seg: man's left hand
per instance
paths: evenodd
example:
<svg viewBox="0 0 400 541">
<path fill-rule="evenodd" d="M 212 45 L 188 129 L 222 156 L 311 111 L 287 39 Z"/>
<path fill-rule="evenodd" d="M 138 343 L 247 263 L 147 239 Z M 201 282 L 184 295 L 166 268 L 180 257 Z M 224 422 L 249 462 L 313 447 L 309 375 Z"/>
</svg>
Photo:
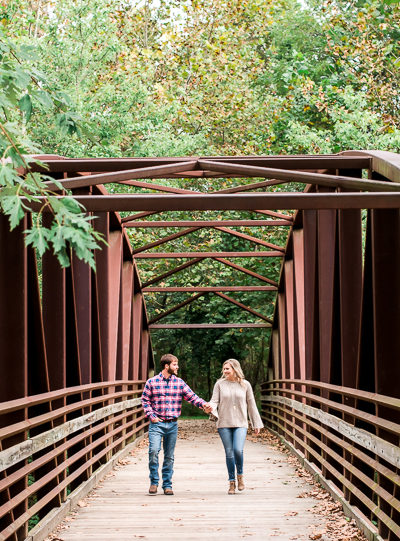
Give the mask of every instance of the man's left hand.
<svg viewBox="0 0 400 541">
<path fill-rule="evenodd" d="M 259 435 L 260 433 L 260 428 L 255 428 L 254 431 L 255 435 Z"/>
</svg>

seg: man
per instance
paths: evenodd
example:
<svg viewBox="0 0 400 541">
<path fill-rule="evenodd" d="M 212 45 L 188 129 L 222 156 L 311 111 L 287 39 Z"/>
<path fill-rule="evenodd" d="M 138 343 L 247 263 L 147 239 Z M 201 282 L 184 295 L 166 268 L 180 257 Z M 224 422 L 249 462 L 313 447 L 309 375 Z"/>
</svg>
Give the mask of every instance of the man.
<svg viewBox="0 0 400 541">
<path fill-rule="evenodd" d="M 157 375 L 147 380 L 142 395 L 142 403 L 146 416 L 150 418 L 149 435 L 149 459 L 150 481 L 149 495 L 156 495 L 159 481 L 159 464 L 158 457 L 161 446 L 161 440 L 163 440 L 164 459 L 162 470 L 162 486 L 165 495 L 173 495 L 172 484 L 174 453 L 178 430 L 177 420 L 181 413 L 182 398 L 187 401 L 209 413 L 213 410 L 204 400 L 198 397 L 182 379 L 177 377 L 179 366 L 177 357 L 171 354 L 166 354 L 161 357 L 160 363 L 162 371 Z"/>
</svg>

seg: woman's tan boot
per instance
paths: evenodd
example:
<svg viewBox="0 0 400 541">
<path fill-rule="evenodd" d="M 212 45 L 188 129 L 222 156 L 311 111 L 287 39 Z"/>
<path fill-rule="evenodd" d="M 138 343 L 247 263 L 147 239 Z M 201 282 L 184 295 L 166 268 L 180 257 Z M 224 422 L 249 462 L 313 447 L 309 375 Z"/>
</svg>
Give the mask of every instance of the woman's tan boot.
<svg viewBox="0 0 400 541">
<path fill-rule="evenodd" d="M 243 475 L 237 475 L 238 485 L 238 489 L 239 491 L 243 491 L 245 488 L 243 477 Z"/>
<path fill-rule="evenodd" d="M 235 494 L 235 481 L 230 481 L 229 483 L 229 487 L 228 494 Z"/>
</svg>

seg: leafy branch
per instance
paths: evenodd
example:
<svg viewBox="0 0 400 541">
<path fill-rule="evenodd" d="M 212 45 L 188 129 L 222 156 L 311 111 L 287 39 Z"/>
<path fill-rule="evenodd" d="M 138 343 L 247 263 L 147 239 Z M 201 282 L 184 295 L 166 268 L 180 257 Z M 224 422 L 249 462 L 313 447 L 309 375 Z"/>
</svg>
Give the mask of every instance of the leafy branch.
<svg viewBox="0 0 400 541">
<path fill-rule="evenodd" d="M 41 152 L 26 135 L 26 127 L 31 118 L 35 106 L 44 108 L 50 112 L 58 111 L 56 118 L 59 128 L 63 131 L 70 134 L 77 132 L 76 115 L 68 109 L 68 100 L 49 89 L 44 76 L 28 64 L 34 60 L 34 51 L 29 47 L 18 48 L 0 33 L 0 106 L 3 110 L 5 121 L 0 123 L 0 209 L 8 218 L 11 230 L 16 228 L 29 210 L 28 206 L 21 201 L 23 196 L 27 202 L 37 201 L 39 196 L 44 197 L 45 201 L 32 224 L 32 228 L 25 230 L 25 243 L 35 248 L 41 257 L 46 250 L 52 249 L 62 267 L 70 266 L 70 255 L 71 249 L 78 258 L 86 262 L 95 270 L 94 250 L 99 249 L 104 240 L 101 234 L 94 229 L 91 222 L 92 218 L 67 190 L 65 197 L 55 198 L 56 193 L 48 189 L 46 181 L 51 180 L 59 189 L 63 190 L 62 184 L 45 174 L 33 172 L 31 166 L 33 162 L 41 163 L 31 155 Z M 49 225 L 44 225 L 43 214 L 48 212 L 52 217 Z"/>
</svg>

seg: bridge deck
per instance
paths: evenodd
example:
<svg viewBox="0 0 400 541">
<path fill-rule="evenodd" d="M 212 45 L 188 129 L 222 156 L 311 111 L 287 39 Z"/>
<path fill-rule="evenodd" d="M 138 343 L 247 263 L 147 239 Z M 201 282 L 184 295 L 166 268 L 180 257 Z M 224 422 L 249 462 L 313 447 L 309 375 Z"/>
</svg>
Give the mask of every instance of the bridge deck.
<svg viewBox="0 0 400 541">
<path fill-rule="evenodd" d="M 310 477 L 297 474 L 294 465 L 276 447 L 249 439 L 245 447 L 245 470 L 246 490 L 233 496 L 227 495 L 227 484 L 223 448 L 215 429 L 209 421 L 180 421 L 180 437 L 177 443 L 174 480 L 174 496 L 166 497 L 160 490 L 157 496 L 148 496 L 147 445 L 143 444 L 95 490 L 85 500 L 81 501 L 77 512 L 71 514 L 52 537 L 65 541 L 82 540 L 131 541 L 138 538 L 151 540 L 170 539 L 194 540 L 199 539 L 231 540 L 244 538 L 265 539 L 272 537 L 278 541 L 318 539 L 323 540 L 338 539 L 338 530 L 349 539 L 364 539 L 363 535 L 345 520 L 336 503 L 328 503 L 332 512 L 329 517 L 313 513 L 312 508 L 330 500 L 326 494 L 309 484 Z M 332 514 L 335 514 L 335 530 L 332 526 Z"/>
</svg>

